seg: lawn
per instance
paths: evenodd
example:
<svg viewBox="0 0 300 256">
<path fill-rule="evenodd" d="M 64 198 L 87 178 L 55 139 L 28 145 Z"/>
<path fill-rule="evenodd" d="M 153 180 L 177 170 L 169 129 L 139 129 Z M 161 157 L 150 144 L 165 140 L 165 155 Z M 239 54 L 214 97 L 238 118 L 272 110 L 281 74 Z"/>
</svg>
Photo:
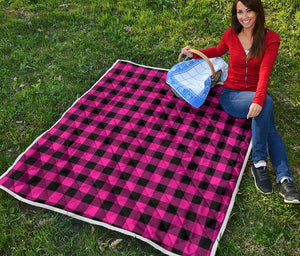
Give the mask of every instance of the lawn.
<svg viewBox="0 0 300 256">
<path fill-rule="evenodd" d="M 123 59 L 146 65 L 170 69 L 176 63 L 181 47 L 189 44 L 198 49 L 216 45 L 229 24 L 231 1 L 227 0 L 132 0 L 76 0 L 72 1 L 52 0 L 0 0 L 0 175 L 4 173 L 21 153 L 42 133 L 51 127 L 70 106 L 78 98 L 90 88 L 117 59 Z M 1 190 L 0 195 L 0 255 L 129 255 L 145 256 L 163 255 L 144 242 L 46 210 L 29 206 L 20 202 Z M 274 190 L 272 195 L 262 196 L 256 189 L 249 171 L 250 159 L 242 181 L 230 219 L 217 251 L 218 256 L 233 255 L 275 255 L 290 256 L 300 255 L 300 206 L 283 204 L 283 199 L 279 196 L 272 168 L 269 164 Z M 300 1 L 290 0 L 264 0 L 268 27 L 281 35 L 281 47 L 271 75 L 269 90 L 274 100 L 275 116 L 277 127 L 286 145 L 292 173 L 296 185 L 300 191 L 300 89 L 299 85 L 300 55 L 299 35 L 300 31 Z M 115 245 L 111 243 L 117 241 L 121 242 Z M 228 54 L 223 58 L 228 61 Z"/>
</svg>

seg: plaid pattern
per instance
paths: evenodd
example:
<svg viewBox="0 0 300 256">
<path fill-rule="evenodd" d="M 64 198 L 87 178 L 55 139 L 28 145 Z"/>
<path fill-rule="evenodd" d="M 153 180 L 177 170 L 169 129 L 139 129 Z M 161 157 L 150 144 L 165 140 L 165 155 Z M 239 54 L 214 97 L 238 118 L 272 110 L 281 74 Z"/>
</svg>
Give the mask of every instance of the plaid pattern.
<svg viewBox="0 0 300 256">
<path fill-rule="evenodd" d="M 72 106 L 54 126 L 35 141 L 30 147 L 1 178 L 0 183 L 1 187 L 13 194 L 56 211 L 67 211 L 73 216 L 107 224 L 143 238 L 163 251 L 175 255 L 210 255 L 212 247 L 217 239 L 231 200 L 251 139 L 251 127 L 248 120 L 232 118 L 223 111 L 219 103 L 219 95 L 222 88 L 217 86 L 212 89 L 202 107 L 198 109 L 193 108 L 184 101 L 176 97 L 165 83 L 167 71 L 143 66 L 124 61 L 117 61 L 113 67 L 83 96 Z"/>
</svg>

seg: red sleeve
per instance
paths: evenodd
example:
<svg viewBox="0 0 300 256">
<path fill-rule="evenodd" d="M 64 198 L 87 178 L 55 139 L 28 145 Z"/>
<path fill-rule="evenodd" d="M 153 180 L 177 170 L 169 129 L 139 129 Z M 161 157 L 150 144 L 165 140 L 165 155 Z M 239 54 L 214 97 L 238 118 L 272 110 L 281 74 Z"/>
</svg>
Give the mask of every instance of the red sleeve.
<svg viewBox="0 0 300 256">
<path fill-rule="evenodd" d="M 231 28 L 228 28 L 223 35 L 221 40 L 220 42 L 217 46 L 209 48 L 200 51 L 203 53 L 209 58 L 213 58 L 222 56 L 223 55 L 229 50 L 228 45 L 228 37 L 230 36 L 231 32 Z M 193 54 L 193 59 L 200 59 L 201 57 L 196 54 Z"/>
<path fill-rule="evenodd" d="M 280 38 L 278 34 L 272 31 L 267 32 L 271 34 L 267 36 L 266 37 L 266 44 L 267 48 L 265 53 L 264 54 L 260 68 L 259 73 L 259 78 L 255 95 L 253 102 L 258 104 L 261 106 L 263 106 L 266 97 L 270 74 L 274 63 L 278 53 L 278 49 L 280 44 Z"/>
</svg>

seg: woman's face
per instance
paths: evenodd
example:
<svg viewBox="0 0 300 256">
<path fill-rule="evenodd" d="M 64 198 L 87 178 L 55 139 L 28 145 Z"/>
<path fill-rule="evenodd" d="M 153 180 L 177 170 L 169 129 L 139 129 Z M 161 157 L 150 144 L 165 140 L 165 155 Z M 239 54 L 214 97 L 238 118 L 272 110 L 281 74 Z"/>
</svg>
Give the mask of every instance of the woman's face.
<svg viewBox="0 0 300 256">
<path fill-rule="evenodd" d="M 240 1 L 237 4 L 237 18 L 240 23 L 243 27 L 245 29 L 253 29 L 255 25 L 256 19 L 257 14 L 253 11 L 247 7 Z"/>
</svg>

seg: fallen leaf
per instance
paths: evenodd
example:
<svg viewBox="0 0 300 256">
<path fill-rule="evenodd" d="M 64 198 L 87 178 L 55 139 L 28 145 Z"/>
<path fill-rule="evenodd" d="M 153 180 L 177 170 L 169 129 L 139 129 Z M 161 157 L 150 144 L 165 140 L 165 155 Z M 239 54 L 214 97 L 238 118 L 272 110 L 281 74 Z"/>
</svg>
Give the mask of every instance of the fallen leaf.
<svg viewBox="0 0 300 256">
<path fill-rule="evenodd" d="M 97 240 L 98 246 L 101 252 L 107 251 L 106 250 L 108 247 L 108 245 L 110 241 L 109 239 L 107 242 L 103 242 L 100 238 Z"/>
<path fill-rule="evenodd" d="M 110 244 L 109 248 L 112 249 L 116 249 L 116 248 L 122 241 L 122 239 L 118 239 L 116 240 Z"/>
<path fill-rule="evenodd" d="M 91 234 L 93 234 L 95 230 L 95 227 L 93 225 L 91 228 Z"/>
<path fill-rule="evenodd" d="M 71 5 L 68 3 L 64 4 L 62 4 L 58 7 L 63 8 L 67 8 Z"/>
<path fill-rule="evenodd" d="M 132 27 L 125 25 L 125 31 L 131 33 L 132 31 Z"/>
</svg>

